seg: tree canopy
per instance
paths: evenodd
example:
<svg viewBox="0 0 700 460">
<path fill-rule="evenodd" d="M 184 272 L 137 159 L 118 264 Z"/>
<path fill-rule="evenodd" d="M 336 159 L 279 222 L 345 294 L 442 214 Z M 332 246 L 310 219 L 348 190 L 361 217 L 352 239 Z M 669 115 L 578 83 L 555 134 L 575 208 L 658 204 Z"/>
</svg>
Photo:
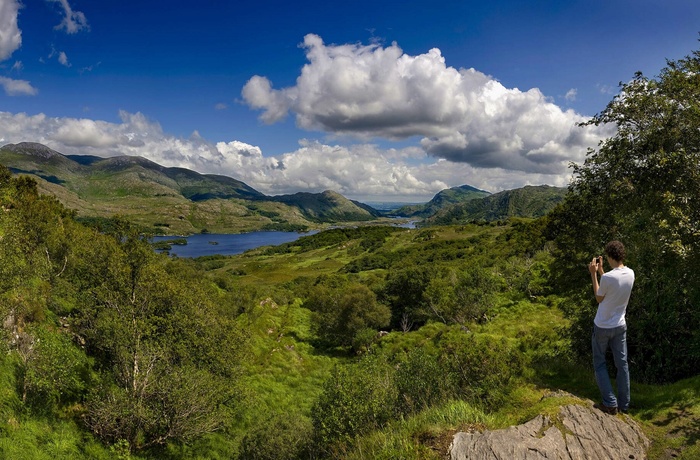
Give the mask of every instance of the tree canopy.
<svg viewBox="0 0 700 460">
<path fill-rule="evenodd" d="M 636 281 L 628 311 L 630 356 L 636 378 L 649 381 L 669 381 L 693 375 L 700 366 L 700 308 L 700 205 L 700 51 L 683 59 L 669 62 L 657 78 L 648 78 L 638 72 L 630 82 L 621 84 L 621 91 L 602 112 L 591 119 L 588 124 L 612 124 L 618 129 L 614 135 L 589 152 L 584 164 L 574 166 L 574 176 L 566 202 L 551 216 L 550 230 L 558 242 L 556 275 L 559 287 L 575 294 L 576 307 L 570 307 L 576 321 L 572 330 L 584 350 L 589 342 L 582 338 L 588 335 L 595 308 L 588 291 L 586 264 L 595 255 L 600 255 L 607 240 L 621 240 L 627 247 L 628 265 L 636 271 Z"/>
</svg>

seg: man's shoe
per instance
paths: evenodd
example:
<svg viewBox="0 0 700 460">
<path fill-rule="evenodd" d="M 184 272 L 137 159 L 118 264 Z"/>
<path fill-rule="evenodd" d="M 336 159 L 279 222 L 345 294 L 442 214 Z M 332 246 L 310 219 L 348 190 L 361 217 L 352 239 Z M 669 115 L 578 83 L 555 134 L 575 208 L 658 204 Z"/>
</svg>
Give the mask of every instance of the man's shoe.
<svg viewBox="0 0 700 460">
<path fill-rule="evenodd" d="M 612 415 L 616 415 L 618 411 L 618 408 L 614 406 L 613 407 L 607 406 L 605 404 L 599 403 L 601 404 L 595 404 L 594 407 L 608 414 Z"/>
</svg>

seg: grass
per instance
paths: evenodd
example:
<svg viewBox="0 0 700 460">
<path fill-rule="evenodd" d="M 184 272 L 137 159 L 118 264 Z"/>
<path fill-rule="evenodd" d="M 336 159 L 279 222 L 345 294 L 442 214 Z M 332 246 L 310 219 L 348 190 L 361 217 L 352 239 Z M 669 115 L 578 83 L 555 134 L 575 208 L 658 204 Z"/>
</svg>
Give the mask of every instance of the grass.
<svg viewBox="0 0 700 460">
<path fill-rule="evenodd" d="M 309 416 L 313 404 L 320 392 L 322 383 L 330 374 L 332 368 L 339 362 L 339 358 L 318 353 L 310 343 L 314 338 L 310 330 L 310 312 L 301 306 L 297 300 L 290 304 L 279 306 L 271 302 L 261 305 L 257 310 L 246 315 L 249 322 L 247 327 L 251 332 L 251 350 L 252 354 L 245 364 L 245 374 L 243 378 L 243 386 L 249 390 L 250 396 L 247 413 L 242 418 L 247 426 L 258 418 L 277 411 L 285 411 Z"/>
<path fill-rule="evenodd" d="M 463 401 L 451 401 L 443 405 L 429 409 L 409 418 L 391 423 L 384 429 L 358 439 L 355 447 L 352 452 L 348 452 L 346 458 L 353 460 L 394 459 L 400 458 L 406 460 L 441 460 L 445 458 L 445 454 L 454 434 L 459 431 L 466 431 L 472 429 L 480 429 L 493 423 L 493 417 Z"/>
<path fill-rule="evenodd" d="M 48 419 L 30 416 L 23 407 L 16 391 L 15 370 L 15 362 L 6 355 L 0 357 L 0 458 L 18 460 L 41 460 L 108 459 L 112 458 L 108 450 L 73 421 L 69 419 Z"/>
<path fill-rule="evenodd" d="M 700 458 L 700 375 L 692 378 L 666 385 L 653 385 L 633 384 L 632 391 L 634 408 L 630 411 L 634 418 L 644 423 L 644 428 L 653 443 L 649 455 L 650 459 L 664 459 L 671 458 L 689 460 Z"/>
<path fill-rule="evenodd" d="M 566 351 L 569 345 L 560 332 L 568 324 L 554 297 L 534 299 L 500 295 L 486 323 L 468 325 L 473 332 L 504 337 L 518 344 L 530 366 L 502 407 L 490 414 L 464 401 L 450 401 L 389 424 L 382 429 L 356 439 L 353 448 L 344 454 L 348 459 L 442 459 L 456 431 L 496 429 L 523 423 L 540 414 L 555 416 L 562 405 L 581 404 L 599 397 L 590 364 L 574 362 Z M 323 383 L 336 365 L 354 358 L 318 351 L 311 327 L 311 315 L 298 299 L 293 299 L 260 302 L 239 319 L 250 333 L 250 355 L 245 364 L 242 387 L 246 393 L 245 402 L 229 425 L 227 433 L 210 435 L 190 445 L 180 446 L 179 458 L 230 458 L 249 428 L 265 423 L 272 414 L 279 413 L 308 420 Z M 632 382 L 633 407 L 631 414 L 652 441 L 649 460 L 700 459 L 700 380 L 699 376 L 669 385 L 645 385 Z M 8 359 L 0 357 L 0 456 L 22 459 L 111 458 L 111 453 L 70 421 L 27 419 L 20 414 L 21 402 L 5 396 L 16 395 L 13 373 Z M 209 273 L 244 271 L 235 281 L 242 287 L 254 287 L 262 291 L 280 289 L 280 285 L 301 277 L 313 280 L 320 275 L 335 273 L 345 264 L 366 254 L 355 240 L 322 248 L 271 255 L 261 248 L 238 256 L 216 259 L 224 264 Z M 419 239 L 430 236 L 429 241 L 491 240 L 503 230 L 499 227 L 462 226 L 394 233 L 388 239 L 384 246 L 402 250 L 423 242 Z M 450 329 L 442 323 L 430 323 L 410 333 L 392 332 L 381 339 L 378 345 L 382 353 L 392 355 L 416 348 L 434 346 L 434 339 Z M 223 209 L 219 207 L 211 210 L 220 216 Z M 371 272 L 352 276 L 371 277 Z"/>
<path fill-rule="evenodd" d="M 560 332 L 569 323 L 556 304 L 556 298 L 530 299 L 500 297 L 496 308 L 490 312 L 490 320 L 484 324 L 470 326 L 476 332 L 505 336 L 520 342 L 531 363 L 522 383 L 511 397 L 508 406 L 487 417 L 482 412 L 481 419 L 455 402 L 391 424 L 387 428 L 357 440 L 357 448 L 348 454 L 348 458 L 442 458 L 438 451 L 444 453 L 455 430 L 475 423 L 494 429 L 520 424 L 542 413 L 555 415 L 561 405 L 589 400 L 597 401 L 599 393 L 589 364 L 573 362 L 567 352 L 568 344 Z M 652 441 L 649 459 L 664 460 L 668 458 L 693 459 L 700 458 L 700 377 L 668 385 L 645 385 L 633 382 L 632 392 L 635 404 L 630 416 L 637 420 Z M 274 285 L 298 277 L 312 277 L 335 272 L 339 266 L 365 254 L 356 250 L 357 242 L 351 241 L 338 245 L 309 251 L 267 256 L 255 251 L 227 260 L 226 270 L 235 267 L 244 268 L 248 275 L 240 278 L 241 283 Z M 290 371 L 271 358 L 272 372 L 258 375 L 255 385 L 269 392 L 271 401 L 289 391 L 312 397 L 314 383 L 302 383 L 303 376 Z M 408 248 L 427 236 L 433 241 L 447 241 L 479 237 L 481 229 L 465 226 L 413 231 L 393 234 L 387 244 L 396 250 Z M 431 347 L 431 340 L 445 328 L 440 323 L 431 323 L 409 334 L 393 332 L 383 338 L 379 344 L 385 352 L 391 354 L 417 347 Z M 263 382 L 268 377 L 279 383 L 273 384 Z M 290 352 L 275 355 L 289 359 Z M 316 359 L 310 349 L 303 353 Z M 320 383 L 322 372 L 313 377 Z M 326 357 L 328 367 L 333 361 Z"/>
</svg>

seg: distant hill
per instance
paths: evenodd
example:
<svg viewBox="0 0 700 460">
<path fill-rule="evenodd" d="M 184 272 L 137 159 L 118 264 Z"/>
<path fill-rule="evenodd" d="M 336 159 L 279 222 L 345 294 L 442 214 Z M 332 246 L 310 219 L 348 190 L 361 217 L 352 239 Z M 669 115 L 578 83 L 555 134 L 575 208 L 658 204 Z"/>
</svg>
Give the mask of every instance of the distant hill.
<svg viewBox="0 0 700 460">
<path fill-rule="evenodd" d="M 124 156 L 105 158 L 91 156 L 71 155 L 65 156 L 41 144 L 26 142 L 6 145 L 0 149 L 0 161 L 17 174 L 31 174 L 56 184 L 61 185 L 78 194 L 87 198 L 94 195 L 101 196 L 112 196 L 135 195 L 147 196 L 180 195 L 193 201 L 197 201 L 214 198 L 238 198 L 247 199 L 263 197 L 264 195 L 240 181 L 224 176 L 202 174 L 183 168 L 168 168 L 141 157 L 131 156 Z"/>
<path fill-rule="evenodd" d="M 504 191 L 479 199 L 474 199 L 445 208 L 425 220 L 426 224 L 444 225 L 461 223 L 478 220 L 492 221 L 512 217 L 538 217 L 543 216 L 563 200 L 567 192 L 567 188 L 562 188 L 544 185 L 540 186 L 526 186 L 522 188 Z"/>
<path fill-rule="evenodd" d="M 0 150 L 0 162 L 16 174 L 28 174 L 38 179 L 41 192 L 54 194 L 65 205 L 86 217 L 108 217 L 118 213 L 146 226 L 155 226 L 168 233 L 192 233 L 201 231 L 234 232 L 262 229 L 304 229 L 315 223 L 356 221 L 375 219 L 380 213 L 366 205 L 351 201 L 336 193 L 328 191 L 320 194 L 304 193 L 271 197 L 265 195 L 244 183 L 227 176 L 199 173 L 183 168 L 165 167 L 141 157 L 125 156 L 107 158 L 77 155 L 64 155 L 38 143 L 24 142 L 2 146 Z"/>
<path fill-rule="evenodd" d="M 424 204 L 404 206 L 391 212 L 391 215 L 403 217 L 421 217 L 425 218 L 433 215 L 440 210 L 455 204 L 485 197 L 490 195 L 488 191 L 481 190 L 468 185 L 457 186 L 449 189 L 443 190 L 435 195 L 429 202 Z"/>
<path fill-rule="evenodd" d="M 301 192 L 289 195 L 284 195 L 265 198 L 274 201 L 275 201 L 298 207 L 310 220 L 322 222 L 353 221 L 361 221 L 374 219 L 380 215 L 378 211 L 367 205 L 356 201 L 349 200 L 336 192 L 330 191 L 325 191 L 320 194 Z"/>
</svg>

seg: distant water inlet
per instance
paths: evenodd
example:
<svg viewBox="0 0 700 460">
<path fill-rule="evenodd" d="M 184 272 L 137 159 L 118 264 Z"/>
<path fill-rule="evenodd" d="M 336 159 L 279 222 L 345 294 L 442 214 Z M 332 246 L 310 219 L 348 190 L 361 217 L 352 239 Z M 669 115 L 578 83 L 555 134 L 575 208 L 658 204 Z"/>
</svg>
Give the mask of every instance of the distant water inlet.
<svg viewBox="0 0 700 460">
<path fill-rule="evenodd" d="M 297 232 L 263 231 L 238 234 L 195 234 L 187 237 L 167 236 L 159 236 L 151 238 L 153 243 L 180 240 L 186 240 L 186 244 L 171 244 L 167 251 L 172 255 L 191 258 L 212 255 L 233 255 L 242 253 L 249 250 L 264 246 L 278 245 L 297 240 L 302 236 L 309 235 L 316 232 L 301 233 Z M 159 252 L 164 252 L 164 249 L 158 249 Z"/>
</svg>

